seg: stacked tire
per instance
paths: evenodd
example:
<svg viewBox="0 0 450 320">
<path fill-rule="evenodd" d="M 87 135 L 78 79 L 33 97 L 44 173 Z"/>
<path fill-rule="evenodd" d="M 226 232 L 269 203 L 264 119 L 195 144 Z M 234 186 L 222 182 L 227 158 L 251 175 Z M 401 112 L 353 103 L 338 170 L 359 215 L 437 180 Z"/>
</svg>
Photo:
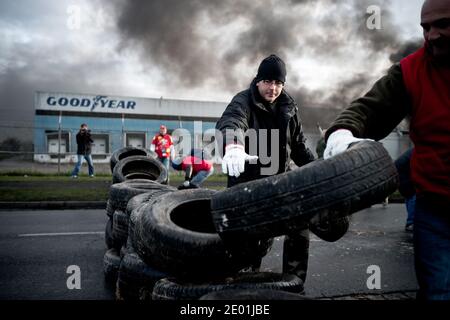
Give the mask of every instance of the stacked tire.
<svg viewBox="0 0 450 320">
<path fill-rule="evenodd" d="M 120 264 L 116 286 L 116 298 L 119 300 L 140 300 L 144 293 L 152 290 L 156 281 L 169 276 L 166 272 L 161 271 L 157 268 L 144 262 L 138 254 L 133 242 L 136 223 L 137 218 L 145 207 L 150 206 L 160 196 L 164 194 L 173 192 L 177 189 L 171 188 L 164 188 L 159 190 L 155 190 L 137 195 L 130 199 L 127 205 L 126 212 L 129 218 L 128 223 L 128 235 L 126 245 L 122 247 L 122 259 Z"/>
<path fill-rule="evenodd" d="M 105 241 L 107 250 L 104 256 L 104 267 L 105 279 L 114 283 L 118 281 L 121 265 L 125 256 L 126 258 L 125 264 L 129 265 L 129 263 L 133 257 L 126 254 L 133 254 L 132 247 L 127 246 L 130 215 L 127 209 L 129 200 L 137 195 L 145 193 L 154 194 L 172 191 L 175 189 L 166 185 L 168 174 L 166 169 L 159 162 L 153 152 L 140 148 L 127 147 L 115 151 L 111 157 L 110 163 L 113 176 L 113 183 L 110 188 L 109 197 L 107 202 L 106 211 L 108 218 L 105 228 Z"/>
<path fill-rule="evenodd" d="M 126 181 L 126 180 L 141 179 L 153 181 L 163 184 L 167 184 L 168 180 L 168 171 L 157 158 L 156 154 L 154 152 L 139 148 L 126 147 L 118 150 L 113 153 L 110 160 L 110 165 L 113 177 L 113 183 L 118 183 Z"/>
<path fill-rule="evenodd" d="M 356 212 L 380 202 L 397 189 L 398 183 L 398 173 L 391 158 L 380 142 L 364 141 L 350 146 L 346 152 L 326 160 L 317 160 L 296 170 L 282 174 L 240 184 L 214 195 L 212 199 L 212 214 L 215 227 L 222 238 L 231 238 L 244 235 L 256 239 L 291 234 L 307 225 L 312 226 L 312 231 L 332 242 L 341 237 L 348 230 L 348 216 Z"/>
<path fill-rule="evenodd" d="M 315 234 L 327 241 L 336 241 L 346 233 L 349 223 L 348 217 L 353 213 L 378 203 L 396 189 L 398 184 L 398 174 L 392 160 L 382 145 L 376 142 L 364 141 L 351 146 L 346 152 L 330 159 L 317 161 L 291 172 L 241 184 L 220 192 L 204 189 L 178 190 L 164 185 L 164 180 L 136 180 L 131 168 L 144 168 L 140 165 L 128 165 L 131 158 L 144 156 L 131 156 L 118 161 L 113 170 L 125 180 L 111 186 L 107 212 L 111 218 L 106 226 L 107 244 L 111 249 L 105 255 L 105 270 L 117 272 L 117 299 L 182 300 L 239 298 L 256 299 L 302 299 L 299 293 L 303 292 L 303 281 L 294 275 L 259 272 L 241 272 L 249 269 L 253 270 L 254 263 L 266 255 L 270 249 L 273 237 L 292 233 L 308 225 Z M 156 173 L 146 176 L 156 178 Z"/>
<path fill-rule="evenodd" d="M 117 150 L 112 154 L 110 160 L 110 164 L 111 172 L 113 172 L 116 165 L 119 161 L 129 157 L 136 156 L 144 156 L 153 158 L 157 159 L 157 154 L 154 152 L 143 148 L 131 147 L 126 147 Z"/>
<path fill-rule="evenodd" d="M 149 266 L 155 266 L 168 275 L 155 283 L 153 288 L 142 288 L 141 299 L 158 300 L 196 300 L 206 294 L 226 288 L 257 289 L 276 289 L 299 293 L 303 290 L 302 280 L 295 276 L 272 273 L 242 273 L 241 270 L 250 268 L 255 259 L 260 259 L 265 256 L 270 248 L 271 241 L 259 241 L 255 244 L 242 242 L 242 249 L 248 254 L 236 256 L 229 251 L 215 229 L 213 224 L 210 206 L 212 197 L 217 191 L 202 189 L 192 189 L 190 190 L 179 190 L 156 197 L 152 202 L 133 210 L 131 215 L 130 232 L 132 239 L 132 245 L 140 258 Z M 258 247 L 258 250 L 248 250 L 253 246 Z"/>
<path fill-rule="evenodd" d="M 347 151 L 330 159 L 316 161 L 291 172 L 241 184 L 214 194 L 211 201 L 213 222 L 217 232 L 227 246 L 227 239 L 239 238 L 260 239 L 293 233 L 302 230 L 307 224 L 313 233 L 327 241 L 337 241 L 347 232 L 349 225 L 349 215 L 380 202 L 397 189 L 398 183 L 398 174 L 394 164 L 388 153 L 380 143 L 372 141 L 365 141 L 351 145 Z M 254 287 L 252 291 L 245 286 L 232 284 L 219 289 L 217 293 L 205 293 L 201 299 L 258 299 L 291 299 L 292 296 L 277 293 L 279 288 Z M 167 292 L 179 290 L 176 283 L 164 284 Z M 160 291 L 158 282 L 153 292 Z M 196 288 L 197 293 L 203 288 Z"/>
</svg>

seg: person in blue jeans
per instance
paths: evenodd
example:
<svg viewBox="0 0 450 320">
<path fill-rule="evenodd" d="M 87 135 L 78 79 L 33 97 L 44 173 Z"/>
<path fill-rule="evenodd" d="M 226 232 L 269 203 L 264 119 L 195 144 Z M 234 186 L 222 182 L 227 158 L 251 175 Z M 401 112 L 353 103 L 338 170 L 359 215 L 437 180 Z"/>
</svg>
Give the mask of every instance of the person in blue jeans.
<svg viewBox="0 0 450 320">
<path fill-rule="evenodd" d="M 180 189 L 199 188 L 204 181 L 214 172 L 213 166 L 211 161 L 207 160 L 203 157 L 201 153 L 199 154 L 193 151 L 192 150 L 190 155 L 183 157 L 175 158 L 172 162 L 172 166 L 175 170 L 184 171 L 185 173 L 185 182 L 177 188 Z"/>
<path fill-rule="evenodd" d="M 399 157 L 395 162 L 396 167 L 399 174 L 399 179 L 400 181 L 398 189 L 401 195 L 405 198 L 405 202 L 407 213 L 407 218 L 405 227 L 405 231 L 412 232 L 414 223 L 413 223 L 415 207 L 416 198 L 416 194 L 414 186 L 411 180 L 410 167 L 410 161 L 413 150 L 413 148 L 410 148 Z"/>
<path fill-rule="evenodd" d="M 417 296 L 418 299 L 445 300 L 450 300 L 449 286 L 450 280 L 450 218 L 449 216 L 450 208 L 447 203 L 442 203 L 439 198 L 432 202 L 427 198 L 417 195 L 414 216 L 414 221 L 413 242 L 415 250 L 415 261 L 416 275 L 420 289 Z"/>
<path fill-rule="evenodd" d="M 88 128 L 87 124 L 84 123 L 80 125 L 80 129 L 76 136 L 77 146 L 77 163 L 74 168 L 72 174 L 72 178 L 77 178 L 82 165 L 83 159 L 87 159 L 86 160 L 88 164 L 89 176 L 94 178 L 94 167 L 92 158 L 91 153 L 91 145 L 93 141 L 91 137 L 90 131 Z"/>
</svg>

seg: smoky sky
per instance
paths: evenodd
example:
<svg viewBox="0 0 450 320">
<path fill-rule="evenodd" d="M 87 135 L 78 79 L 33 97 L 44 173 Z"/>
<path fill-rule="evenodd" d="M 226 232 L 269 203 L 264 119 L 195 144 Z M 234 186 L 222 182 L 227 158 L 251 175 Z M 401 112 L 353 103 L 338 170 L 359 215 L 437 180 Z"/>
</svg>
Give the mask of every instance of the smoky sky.
<svg viewBox="0 0 450 320">
<path fill-rule="evenodd" d="M 344 51 L 350 41 L 362 43 L 369 64 L 374 57 L 384 52 L 387 57 L 394 57 L 406 46 L 398 36 L 398 27 L 394 24 L 388 1 L 380 0 L 357 0 L 347 1 L 342 5 L 336 0 L 321 0 L 325 14 L 315 21 L 311 16 L 311 8 L 318 3 L 312 0 L 266 1 L 225 0 L 220 1 L 133 0 L 116 4 L 118 32 L 122 35 L 121 46 L 135 48 L 140 51 L 141 58 L 148 67 L 156 66 L 163 69 L 165 79 L 175 87 L 179 85 L 201 86 L 208 83 L 221 84 L 225 90 L 231 91 L 244 88 L 249 82 L 249 77 L 242 76 L 236 69 L 236 65 L 253 65 L 256 72 L 259 61 L 270 54 L 275 53 L 283 58 L 289 55 L 299 55 L 308 52 L 325 61 Z M 322 90 L 306 90 L 307 84 L 296 83 L 297 76 L 293 75 L 289 88 L 297 99 L 308 104 L 323 103 L 337 107 L 342 107 L 352 99 L 366 90 L 373 77 L 371 69 L 364 70 L 335 88 L 329 88 L 325 82 Z M 209 30 L 200 28 L 205 18 L 215 27 L 225 27 L 236 21 L 242 21 L 244 27 L 225 48 L 213 39 L 208 38 Z M 371 5 L 377 5 L 381 8 L 382 30 L 369 30 L 366 26 L 367 18 L 371 15 L 365 11 Z"/>
<path fill-rule="evenodd" d="M 399 46 L 397 51 L 393 52 L 389 57 L 389 58 L 392 63 L 396 63 L 400 61 L 400 60 L 413 53 L 423 46 L 423 39 L 415 39 L 417 40 L 408 41 Z"/>
<path fill-rule="evenodd" d="M 373 65 L 384 57 L 388 64 L 396 62 L 419 46 L 420 40 L 401 38 L 395 20 L 401 13 L 392 11 L 390 1 L 380 0 L 264 0 L 258 1 L 236 0 L 138 0 L 118 1 L 96 0 L 92 2 L 81 0 L 43 1 L 20 0 L 0 3 L 0 131 L 3 137 L 13 136 L 12 129 L 26 129 L 27 138 L 31 139 L 33 122 L 33 93 L 37 90 L 134 96 L 153 96 L 146 91 L 146 85 L 157 84 L 165 96 L 183 99 L 183 94 L 191 89 L 199 100 L 210 100 L 209 91 L 231 98 L 233 94 L 245 89 L 255 75 L 260 61 L 274 52 L 286 61 L 288 69 L 288 90 L 300 105 L 343 108 L 353 99 L 364 92 L 379 75 L 373 71 Z M 67 19 L 67 5 L 80 4 L 84 19 L 87 11 L 93 14 L 100 5 L 106 10 L 106 19 L 113 25 L 102 33 L 85 28 L 78 32 L 69 32 L 65 24 Z M 325 81 L 313 89 L 302 75 L 302 70 L 294 69 L 296 57 L 301 60 L 307 56 L 325 67 L 342 67 L 342 76 L 334 87 Z M 378 5 L 382 10 L 382 30 L 370 31 L 365 26 L 368 15 L 365 11 L 369 5 Z M 123 77 L 125 72 L 151 74 L 162 78 L 139 84 L 129 82 L 141 78 L 136 76 Z M 367 62 L 361 70 L 346 70 L 354 56 L 364 56 Z M 125 65 L 133 53 L 132 66 Z M 140 63 L 135 68 L 134 59 Z"/>
<path fill-rule="evenodd" d="M 100 84 L 91 85 L 90 80 L 92 76 L 91 72 L 106 72 L 110 66 L 106 64 L 102 65 L 97 62 L 94 64 L 84 62 L 82 65 L 77 64 L 68 66 L 60 67 L 56 65 L 47 69 L 48 65 L 44 66 L 30 64 L 22 67 L 10 68 L 4 70 L 0 77 L 0 93 L 1 101 L 0 112 L 1 116 L 0 123 L 0 132 L 3 138 L 18 136 L 23 140 L 32 141 L 32 130 L 34 117 L 33 112 L 33 97 L 34 92 L 40 90 L 47 91 L 47 90 L 59 92 L 82 92 L 86 93 L 105 92 L 111 92 L 117 88 L 109 88 Z M 21 59 L 36 59 L 37 55 L 29 53 L 30 55 L 22 55 Z M 55 120 L 55 130 L 58 125 Z"/>
</svg>

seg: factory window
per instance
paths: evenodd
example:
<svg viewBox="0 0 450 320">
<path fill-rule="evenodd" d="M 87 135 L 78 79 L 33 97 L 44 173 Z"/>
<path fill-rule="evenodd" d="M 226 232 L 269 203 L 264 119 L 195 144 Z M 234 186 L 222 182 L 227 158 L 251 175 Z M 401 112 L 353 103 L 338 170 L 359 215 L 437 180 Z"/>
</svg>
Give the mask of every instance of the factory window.
<svg viewBox="0 0 450 320">
<path fill-rule="evenodd" d="M 126 146 L 129 147 L 146 148 L 146 133 L 144 132 L 129 132 L 125 133 L 126 137 Z"/>
<path fill-rule="evenodd" d="M 105 159 L 107 155 L 109 152 L 109 135 L 107 134 L 96 134 L 92 133 L 91 136 L 93 142 L 91 145 L 92 151 L 92 155 L 93 159 Z"/>
<path fill-rule="evenodd" d="M 51 158 L 56 158 L 59 151 L 61 153 L 59 154 L 64 154 L 70 150 L 70 136 L 69 132 L 65 131 L 61 131 L 61 135 L 60 139 L 59 136 L 58 131 L 46 131 L 47 152 L 50 154 Z"/>
</svg>

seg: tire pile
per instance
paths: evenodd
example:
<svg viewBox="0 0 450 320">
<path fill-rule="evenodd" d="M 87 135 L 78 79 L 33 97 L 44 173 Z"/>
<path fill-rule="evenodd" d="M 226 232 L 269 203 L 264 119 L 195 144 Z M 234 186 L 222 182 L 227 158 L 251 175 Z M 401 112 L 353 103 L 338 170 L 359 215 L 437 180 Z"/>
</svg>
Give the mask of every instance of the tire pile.
<svg viewBox="0 0 450 320">
<path fill-rule="evenodd" d="M 110 188 L 106 211 L 108 218 L 105 231 L 105 241 L 107 250 L 104 256 L 104 271 L 106 280 L 116 284 L 116 293 L 122 287 L 123 297 L 129 299 L 136 295 L 134 291 L 134 280 L 138 283 L 144 283 L 146 270 L 142 262 L 135 254 L 129 242 L 130 215 L 133 207 L 141 204 L 151 195 L 176 190 L 167 185 L 168 175 L 167 171 L 157 159 L 155 153 L 141 148 L 126 147 L 118 150 L 112 154 L 110 162 L 114 182 Z M 130 279 L 135 275 L 137 279 Z M 135 196 L 137 200 L 131 201 Z M 147 193 L 147 197 L 141 197 Z"/>
<path fill-rule="evenodd" d="M 319 160 L 291 172 L 238 185 L 220 192 L 206 189 L 179 190 L 166 185 L 168 173 L 150 153 L 136 155 L 137 150 L 126 148 L 116 151 L 111 160 L 114 183 L 111 187 L 107 208 L 108 220 L 105 233 L 105 238 L 108 249 L 104 257 L 104 269 L 106 278 L 116 282 L 116 299 L 130 300 L 265 299 L 305 299 L 298 294 L 303 292 L 303 281 L 294 275 L 265 272 L 242 272 L 248 270 L 270 250 L 272 238 L 302 228 L 307 224 L 314 233 L 326 241 L 336 241 L 344 235 L 348 228 L 348 216 L 381 201 L 398 187 L 398 174 L 392 161 L 385 149 L 378 142 L 364 141 L 352 146 L 344 153 L 328 160 Z"/>
</svg>

